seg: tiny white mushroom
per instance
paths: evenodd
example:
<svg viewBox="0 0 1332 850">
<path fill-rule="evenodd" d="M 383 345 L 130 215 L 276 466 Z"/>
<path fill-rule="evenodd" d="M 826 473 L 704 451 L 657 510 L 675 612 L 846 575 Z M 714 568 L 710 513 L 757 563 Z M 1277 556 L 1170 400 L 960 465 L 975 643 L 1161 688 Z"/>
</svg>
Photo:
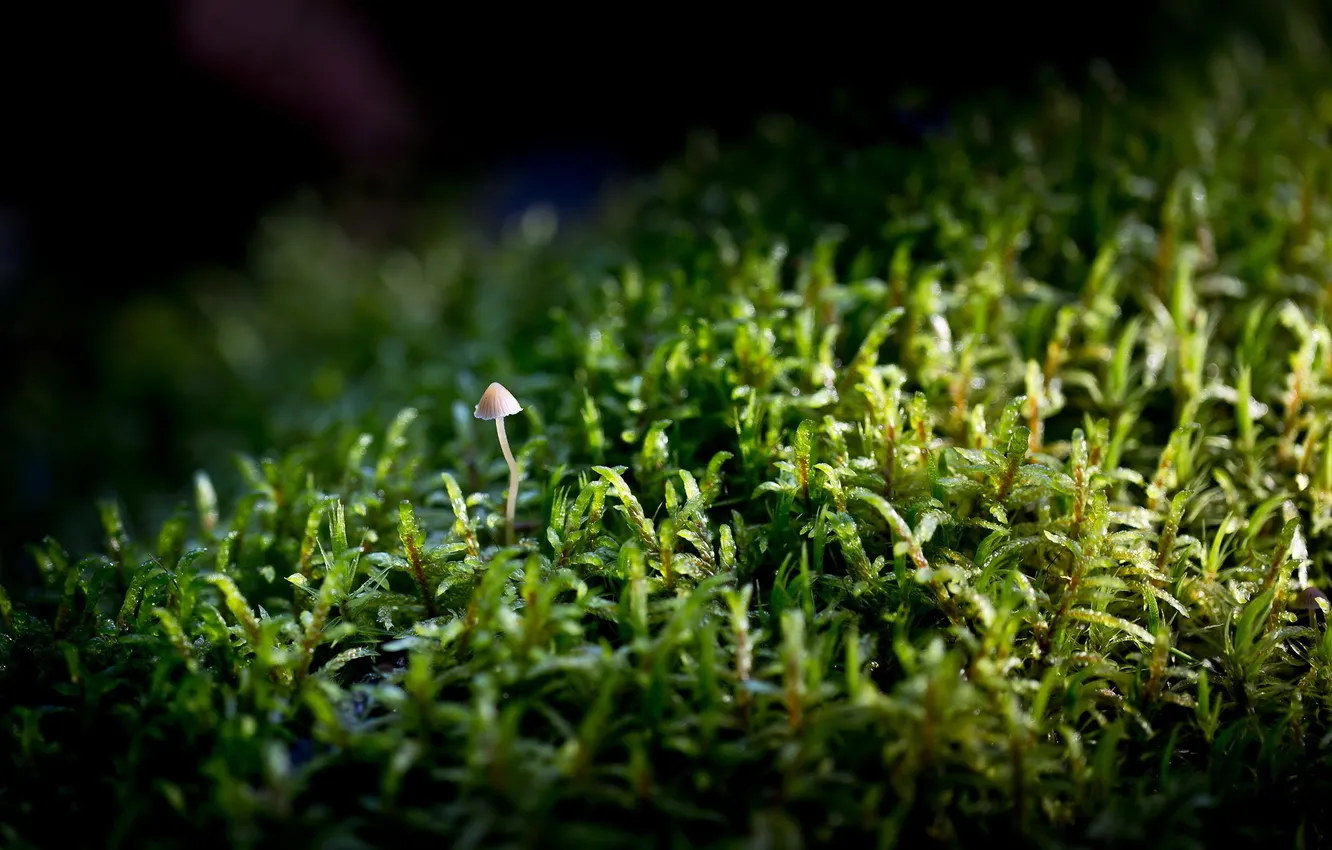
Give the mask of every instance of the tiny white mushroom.
<svg viewBox="0 0 1332 850">
<path fill-rule="evenodd" d="M 1295 610 L 1303 610 L 1307 612 L 1311 628 L 1316 628 L 1318 619 L 1325 616 L 1329 602 L 1327 595 L 1315 586 L 1308 586 L 1300 593 L 1290 607 Z"/>
<path fill-rule="evenodd" d="M 474 409 L 474 416 L 481 420 L 495 420 L 500 445 L 510 471 L 510 480 L 506 512 L 506 544 L 513 545 L 516 503 L 519 480 L 519 469 L 510 449 L 504 426 L 504 418 L 519 413 L 523 409 L 509 390 L 497 382 L 493 382 L 488 387 Z"/>
</svg>

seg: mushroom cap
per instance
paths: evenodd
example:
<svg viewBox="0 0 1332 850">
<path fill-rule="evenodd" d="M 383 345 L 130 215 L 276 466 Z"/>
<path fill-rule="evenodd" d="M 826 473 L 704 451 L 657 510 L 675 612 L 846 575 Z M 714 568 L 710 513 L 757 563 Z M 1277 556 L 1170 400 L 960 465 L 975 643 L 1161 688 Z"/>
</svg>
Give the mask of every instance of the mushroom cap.
<svg viewBox="0 0 1332 850">
<path fill-rule="evenodd" d="M 486 420 L 493 420 L 513 415 L 519 412 L 523 409 L 511 392 L 501 384 L 493 381 L 486 390 L 474 410 L 474 416 L 479 419 Z"/>
<path fill-rule="evenodd" d="M 1321 590 L 1314 586 L 1308 586 L 1298 595 L 1292 607 L 1302 610 L 1319 610 L 1318 599 L 1328 601 L 1328 597 Z"/>
</svg>

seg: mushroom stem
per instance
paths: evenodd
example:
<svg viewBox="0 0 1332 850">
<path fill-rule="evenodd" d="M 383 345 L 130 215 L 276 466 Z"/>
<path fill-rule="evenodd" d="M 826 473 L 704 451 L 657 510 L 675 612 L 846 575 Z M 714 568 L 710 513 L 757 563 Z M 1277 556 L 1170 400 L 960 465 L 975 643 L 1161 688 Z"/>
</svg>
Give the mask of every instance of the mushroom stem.
<svg viewBox="0 0 1332 850">
<path fill-rule="evenodd" d="M 514 532 L 517 494 L 519 483 L 519 468 L 513 456 L 507 439 L 503 416 L 495 419 L 500 445 L 510 471 L 510 479 L 506 510 L 506 545 L 512 545 L 514 541 Z"/>
</svg>

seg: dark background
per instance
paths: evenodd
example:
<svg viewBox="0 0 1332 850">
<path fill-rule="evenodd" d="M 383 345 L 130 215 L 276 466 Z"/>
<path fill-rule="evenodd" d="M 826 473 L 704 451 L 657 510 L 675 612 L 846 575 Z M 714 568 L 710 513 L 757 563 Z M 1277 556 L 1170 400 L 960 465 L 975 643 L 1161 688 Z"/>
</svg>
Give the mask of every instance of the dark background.
<svg viewBox="0 0 1332 850">
<path fill-rule="evenodd" d="M 747 26 L 743 15 L 650 6 L 580 21 L 537 19 L 508 8 L 444 13 L 431 4 L 345 2 L 417 108 L 423 136 L 403 180 L 370 184 L 407 190 L 425 175 L 442 180 L 472 179 L 524 153 L 552 147 L 590 149 L 636 168 L 649 168 L 680 150 L 687 128 L 708 125 L 731 137 L 748 132 L 757 116 L 776 109 L 807 120 L 827 119 L 834 91 L 845 90 L 865 101 L 887 98 L 906 87 L 928 87 L 938 103 L 987 88 L 1025 88 L 1044 65 L 1076 77 L 1092 57 L 1105 57 L 1125 76 L 1161 53 L 1194 51 L 1222 19 L 1237 17 L 1246 4 L 1129 0 L 1111 5 L 935 3 L 887 4 L 874 16 L 814 7 L 815 21 L 766 13 Z M 208 262 L 240 264 L 258 212 L 303 185 L 366 170 L 373 153 L 354 162 L 330 152 L 328 134 L 207 66 L 183 42 L 175 21 L 186 1 L 130 4 L 8 4 L 0 23 L 11 68 L 3 80 L 5 153 L 0 166 L 0 203 L 5 207 L 6 247 L 31 279 L 85 285 L 116 292 L 168 283 L 181 269 Z"/>
<path fill-rule="evenodd" d="M 79 393 L 92 390 L 102 317 L 136 293 L 172 290 L 188 269 L 217 265 L 242 268 L 258 215 L 302 187 L 353 189 L 361 196 L 411 201 L 432 186 L 464 187 L 501 173 L 524 178 L 502 207 L 550 194 L 571 203 L 587 196 L 604 176 L 648 170 L 680 151 L 690 128 L 713 127 L 724 140 L 743 138 L 762 114 L 780 111 L 840 133 L 838 97 L 870 107 L 882 120 L 855 128 L 857 143 L 886 137 L 908 142 L 939 122 L 950 102 L 998 87 L 1021 97 L 1044 67 L 1077 81 L 1092 58 L 1106 58 L 1130 84 L 1150 88 L 1152 66 L 1161 56 L 1200 53 L 1232 27 L 1246 27 L 1259 37 L 1279 38 L 1284 21 L 1264 4 L 1201 2 L 1086 4 L 888 4 L 871 16 L 820 5 L 754 14 L 673 5 L 628 7 L 574 21 L 501 6 L 444 11 L 441 4 L 349 2 L 341 7 L 379 49 L 393 95 L 386 98 L 369 89 L 337 115 L 306 110 L 332 87 L 358 88 L 335 77 L 353 65 L 330 38 L 320 60 L 330 82 L 275 93 L 263 83 L 265 71 L 289 86 L 317 61 L 282 70 L 281 50 L 265 59 L 205 42 L 226 27 L 205 22 L 186 37 L 187 0 L 122 4 L 9 3 L 0 12 L 0 311 L 0 562 L 0 574 L 72 504 L 89 502 L 107 486 L 107 469 L 62 455 L 61 409 L 72 427 L 79 415 Z M 60 376 L 59 395 L 37 429 L 31 411 L 10 402 L 10 389 L 38 367 Z M 278 44 L 300 54 L 299 40 L 328 29 L 317 22 L 323 4 L 309 2 Z M 930 99 L 912 114 L 886 108 L 909 87 L 929 91 Z M 184 481 L 189 458 L 164 459 L 160 476 Z"/>
</svg>

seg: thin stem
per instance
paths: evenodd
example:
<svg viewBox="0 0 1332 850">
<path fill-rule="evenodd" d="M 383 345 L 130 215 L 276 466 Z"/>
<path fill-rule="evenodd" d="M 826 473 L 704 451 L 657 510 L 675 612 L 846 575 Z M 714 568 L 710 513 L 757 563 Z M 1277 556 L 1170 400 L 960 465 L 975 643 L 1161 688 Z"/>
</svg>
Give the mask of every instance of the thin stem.
<svg viewBox="0 0 1332 850">
<path fill-rule="evenodd" d="M 507 439 L 503 416 L 495 419 L 500 445 L 510 471 L 510 480 L 506 511 L 506 545 L 512 545 L 514 541 L 514 532 L 516 503 L 519 481 L 519 468 L 511 452 Z"/>
</svg>

